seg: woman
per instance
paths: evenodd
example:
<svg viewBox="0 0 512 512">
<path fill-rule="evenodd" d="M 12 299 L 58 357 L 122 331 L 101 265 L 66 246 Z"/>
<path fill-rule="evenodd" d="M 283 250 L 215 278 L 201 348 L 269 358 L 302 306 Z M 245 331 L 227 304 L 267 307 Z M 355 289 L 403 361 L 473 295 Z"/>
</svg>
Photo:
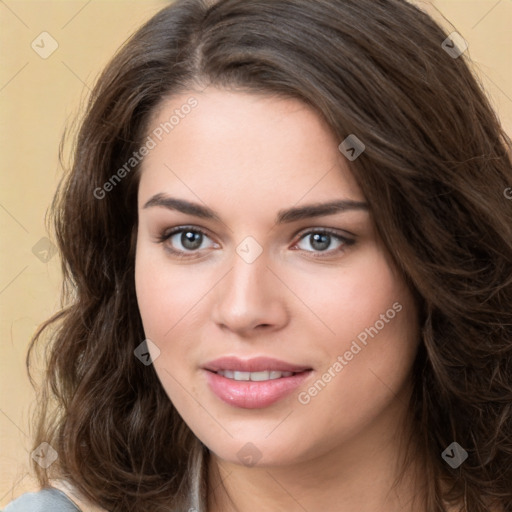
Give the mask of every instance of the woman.
<svg viewBox="0 0 512 512">
<path fill-rule="evenodd" d="M 512 204 L 506 193 L 512 182 L 511 143 L 465 62 L 459 37 L 448 37 L 429 16 L 405 1 L 339 0 L 180 0 L 161 11 L 132 37 L 107 67 L 95 88 L 77 142 L 73 167 L 53 205 L 57 238 L 62 252 L 69 304 L 37 333 L 58 322 L 53 338 L 35 445 L 44 463 L 35 464 L 43 492 L 19 498 L 6 511 L 22 510 L 23 500 L 67 500 L 64 510 L 245 512 L 250 510 L 329 511 L 512 511 L 511 397 Z M 54 398 L 59 406 L 54 413 L 48 402 Z"/>
</svg>

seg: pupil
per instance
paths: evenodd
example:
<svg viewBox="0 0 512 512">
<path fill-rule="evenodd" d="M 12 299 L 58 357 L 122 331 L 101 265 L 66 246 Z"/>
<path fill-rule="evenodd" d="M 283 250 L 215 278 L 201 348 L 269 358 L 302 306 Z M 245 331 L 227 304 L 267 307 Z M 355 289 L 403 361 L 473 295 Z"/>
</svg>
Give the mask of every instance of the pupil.
<svg viewBox="0 0 512 512">
<path fill-rule="evenodd" d="M 199 248 L 201 244 L 202 240 L 202 234 L 189 231 L 183 233 L 181 237 L 181 242 L 185 248 L 192 250 Z"/>
<path fill-rule="evenodd" d="M 313 248 L 314 248 L 321 251 L 327 249 L 329 245 L 330 239 L 330 235 L 326 234 L 317 233 L 312 235 L 313 236 L 313 240 L 311 244 Z"/>
</svg>

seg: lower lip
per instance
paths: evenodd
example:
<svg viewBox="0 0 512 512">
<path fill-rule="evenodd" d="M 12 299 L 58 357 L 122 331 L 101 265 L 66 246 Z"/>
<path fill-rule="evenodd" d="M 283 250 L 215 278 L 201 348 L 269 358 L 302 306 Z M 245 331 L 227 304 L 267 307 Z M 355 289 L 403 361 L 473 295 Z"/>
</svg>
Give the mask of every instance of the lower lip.
<svg viewBox="0 0 512 512">
<path fill-rule="evenodd" d="M 288 395 L 305 381 L 311 373 L 311 371 L 306 371 L 287 377 L 264 381 L 238 381 L 224 377 L 216 373 L 206 370 L 206 375 L 208 384 L 213 393 L 223 401 L 231 406 L 248 409 L 255 409 L 267 407 Z"/>
</svg>

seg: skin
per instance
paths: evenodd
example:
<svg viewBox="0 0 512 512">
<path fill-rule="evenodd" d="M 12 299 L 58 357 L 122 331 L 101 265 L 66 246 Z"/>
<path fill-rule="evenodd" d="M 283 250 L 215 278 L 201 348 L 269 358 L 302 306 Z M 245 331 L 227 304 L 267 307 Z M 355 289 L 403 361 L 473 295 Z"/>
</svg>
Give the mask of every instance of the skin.
<svg viewBox="0 0 512 512">
<path fill-rule="evenodd" d="M 391 492 L 404 449 L 400 441 L 409 426 L 408 398 L 411 391 L 411 368 L 418 345 L 417 313 L 413 297 L 384 249 L 368 210 L 357 209 L 275 225 L 276 214 L 283 209 L 339 199 L 366 201 L 338 147 L 340 142 L 314 110 L 297 100 L 215 89 L 212 85 L 201 93 L 192 91 L 167 99 L 153 116 L 148 134 L 193 95 L 199 103 L 143 160 L 138 198 L 139 221 L 135 273 L 137 297 L 146 335 L 160 351 L 152 350 L 154 367 L 165 390 L 187 425 L 211 451 L 209 511 L 371 511 L 421 510 L 410 501 L 418 491 L 412 472 Z M 314 368 L 312 374 L 299 390 L 263 409 L 241 409 L 222 402 L 208 387 L 203 364 L 225 354 L 246 358 L 264 355 Z M 397 302 L 402 309 L 305 405 L 298 401 L 299 392 L 308 390 L 349 348 L 358 335 L 374 324 Z M 215 211 L 220 220 L 205 219 L 159 206 L 143 207 L 157 193 L 197 203 Z M 207 231 L 198 250 L 184 246 L 180 233 L 161 243 L 157 236 L 179 226 Z M 310 229 L 329 228 L 356 242 L 348 246 L 333 236 L 324 252 L 314 241 Z M 253 263 L 247 263 L 235 250 L 247 236 L 255 238 L 263 252 Z M 252 468 L 243 464 L 236 454 L 247 442 L 255 446 L 260 459 Z M 188 255 L 180 259 L 165 249 L 171 247 Z"/>
</svg>

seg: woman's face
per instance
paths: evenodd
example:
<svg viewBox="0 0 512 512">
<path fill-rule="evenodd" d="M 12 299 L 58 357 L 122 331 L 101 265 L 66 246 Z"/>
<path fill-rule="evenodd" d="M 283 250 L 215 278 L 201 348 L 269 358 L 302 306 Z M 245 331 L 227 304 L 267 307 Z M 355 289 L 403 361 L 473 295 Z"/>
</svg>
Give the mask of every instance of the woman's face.
<svg viewBox="0 0 512 512">
<path fill-rule="evenodd" d="M 143 162 L 138 199 L 139 222 L 136 258 L 136 290 L 142 321 L 156 372 L 168 396 L 192 431 L 212 452 L 225 461 L 240 464 L 278 465 L 304 461 L 341 449 L 366 432 L 390 431 L 405 404 L 402 395 L 410 389 L 410 372 L 417 347 L 416 311 L 410 292 L 393 267 L 378 238 L 362 194 L 329 128 L 313 110 L 296 100 L 224 91 L 210 87 L 204 92 L 179 95 L 165 102 L 154 116 L 148 134 L 148 153 Z"/>
</svg>

